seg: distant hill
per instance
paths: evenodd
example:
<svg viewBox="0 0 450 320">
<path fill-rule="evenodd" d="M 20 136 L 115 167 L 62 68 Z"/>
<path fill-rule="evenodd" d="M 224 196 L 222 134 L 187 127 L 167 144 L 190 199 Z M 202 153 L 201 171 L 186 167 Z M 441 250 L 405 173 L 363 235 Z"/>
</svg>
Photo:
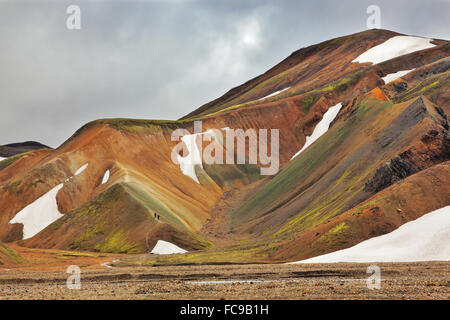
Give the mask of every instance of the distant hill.
<svg viewBox="0 0 450 320">
<path fill-rule="evenodd" d="M 30 151 L 44 149 L 51 149 L 51 148 L 45 145 L 38 142 L 32 141 L 28 141 L 24 142 L 18 143 L 13 143 L 0 146 L 0 157 L 6 158 L 18 154 Z"/>
<path fill-rule="evenodd" d="M 0 241 L 0 266 L 6 266 L 19 264 L 24 262 L 25 260 L 19 253 L 11 248 Z"/>
</svg>

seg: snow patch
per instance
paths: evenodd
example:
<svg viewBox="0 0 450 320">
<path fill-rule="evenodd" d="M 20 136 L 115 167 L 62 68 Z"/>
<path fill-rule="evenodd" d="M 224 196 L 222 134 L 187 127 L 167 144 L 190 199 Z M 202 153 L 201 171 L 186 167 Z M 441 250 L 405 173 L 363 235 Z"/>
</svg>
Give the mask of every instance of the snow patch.
<svg viewBox="0 0 450 320">
<path fill-rule="evenodd" d="M 17 213 L 15 217 L 9 221 L 9 224 L 18 223 L 23 224 L 23 240 L 31 238 L 49 225 L 63 216 L 59 211 L 56 199 L 57 192 L 63 187 L 63 184 L 59 184 L 48 192 L 33 202 Z"/>
<path fill-rule="evenodd" d="M 197 137 L 205 134 L 214 135 L 214 130 L 208 130 L 201 133 L 197 133 L 183 136 L 181 139 L 184 142 L 189 153 L 187 156 L 183 157 L 178 154 L 177 157 L 182 173 L 192 178 L 195 182 L 200 183 L 197 176 L 195 172 L 195 166 L 199 166 L 199 167 L 203 168 L 202 163 L 202 155 L 198 147 L 197 142 Z"/>
<path fill-rule="evenodd" d="M 107 170 L 104 175 L 102 180 L 102 184 L 104 184 L 108 182 L 110 176 L 110 172 L 111 171 Z"/>
<path fill-rule="evenodd" d="M 294 263 L 326 263 L 349 262 L 407 262 L 430 261 L 450 261 L 450 205 L 446 207 L 433 211 L 413 221 L 404 224 L 397 229 L 387 234 L 366 240 L 352 247 Z"/>
<path fill-rule="evenodd" d="M 155 246 L 151 252 L 153 254 L 182 254 L 187 252 L 187 251 L 169 242 L 162 240 L 158 240 L 157 244 Z"/>
<path fill-rule="evenodd" d="M 281 93 L 291 88 L 292 87 L 288 87 L 286 88 L 285 88 L 281 90 L 277 91 L 273 93 L 258 99 L 258 101 L 261 100 L 271 97 L 272 97 Z"/>
<path fill-rule="evenodd" d="M 382 77 L 382 78 L 386 85 L 387 84 L 395 80 L 404 76 L 415 69 L 410 69 L 412 70 L 402 70 L 395 73 L 393 73 L 389 74 L 384 77 Z"/>
<path fill-rule="evenodd" d="M 8 158 L 0 157 L 0 161 L 3 161 L 4 160 Z"/>
<path fill-rule="evenodd" d="M 75 172 L 74 176 L 76 176 L 80 174 L 88 167 L 88 163 L 85 164 L 81 167 Z"/>
<path fill-rule="evenodd" d="M 336 117 L 342 107 L 342 103 L 338 103 L 338 104 L 334 106 L 329 108 L 319 123 L 315 127 L 313 132 L 311 136 L 306 136 L 306 141 L 304 145 L 301 150 L 296 153 L 291 159 L 292 160 L 305 150 L 318 139 L 327 132 L 331 123 Z"/>
<path fill-rule="evenodd" d="M 407 54 L 417 51 L 429 48 L 436 46 L 431 43 L 432 39 L 410 36 L 394 36 L 383 43 L 374 47 L 373 47 L 362 54 L 352 61 L 362 63 L 370 62 L 376 64 Z"/>
<path fill-rule="evenodd" d="M 179 161 L 180 168 L 183 174 L 188 176 L 198 183 L 200 183 L 195 172 L 195 166 L 199 166 L 202 167 L 202 156 L 196 142 L 197 137 L 201 135 L 201 133 L 195 133 L 197 134 L 186 135 L 181 138 L 185 145 L 189 153 L 187 156 L 183 157 L 178 154 L 177 157 L 178 163 Z"/>
</svg>

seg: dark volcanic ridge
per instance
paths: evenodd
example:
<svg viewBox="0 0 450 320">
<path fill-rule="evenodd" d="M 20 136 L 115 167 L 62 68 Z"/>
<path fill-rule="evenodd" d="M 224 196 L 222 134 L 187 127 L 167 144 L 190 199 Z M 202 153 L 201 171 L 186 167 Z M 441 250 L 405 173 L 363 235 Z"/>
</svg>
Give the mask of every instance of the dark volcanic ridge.
<svg viewBox="0 0 450 320">
<path fill-rule="evenodd" d="M 25 141 L 27 142 L 13 143 L 12 143 L 0 146 L 0 157 L 4 157 L 5 158 L 13 156 L 22 153 L 36 150 L 47 149 L 51 149 L 50 147 L 35 141 Z"/>
</svg>

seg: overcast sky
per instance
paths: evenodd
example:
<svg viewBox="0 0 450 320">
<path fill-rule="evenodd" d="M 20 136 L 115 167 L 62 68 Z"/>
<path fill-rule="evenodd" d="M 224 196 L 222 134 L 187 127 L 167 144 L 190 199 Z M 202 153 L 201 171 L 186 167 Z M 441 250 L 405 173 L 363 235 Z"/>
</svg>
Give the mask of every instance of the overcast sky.
<svg viewBox="0 0 450 320">
<path fill-rule="evenodd" d="M 450 0 L 400 0 L 380 1 L 374 0 L 264 1 L 248 0 L 196 1 L 173 0 L 157 1 L 96 0 L 80 1 L 0 0 L 0 145 L 33 139 L 56 148 L 86 122 L 100 118 L 120 117 L 154 119 L 177 119 L 232 88 L 264 72 L 297 49 L 336 37 L 366 30 L 366 8 L 371 4 L 377 4 L 381 9 L 381 27 L 407 34 L 446 39 L 450 39 Z M 81 30 L 70 30 L 66 28 L 67 8 L 72 3 L 81 7 Z"/>
</svg>

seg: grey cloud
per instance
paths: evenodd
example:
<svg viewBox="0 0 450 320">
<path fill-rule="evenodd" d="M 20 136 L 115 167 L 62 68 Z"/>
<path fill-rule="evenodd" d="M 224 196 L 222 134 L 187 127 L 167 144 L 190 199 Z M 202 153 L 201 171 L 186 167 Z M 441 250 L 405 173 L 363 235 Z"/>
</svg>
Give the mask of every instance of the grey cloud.
<svg viewBox="0 0 450 320">
<path fill-rule="evenodd" d="M 382 11 L 382 27 L 404 33 L 449 39 L 450 2 L 445 0 L 423 1 L 268 1 L 249 0 L 245 1 L 45 1 L 7 0 L 0 2 L 0 144 L 28 140 L 35 140 L 54 146 L 59 145 L 84 123 L 99 118 L 123 117 L 157 119 L 177 119 L 203 104 L 266 70 L 299 48 L 332 38 L 364 30 L 366 26 L 366 7 L 371 4 L 378 4 Z M 66 7 L 73 3 L 80 5 L 82 12 L 82 31 L 70 31 L 65 28 Z"/>
</svg>

